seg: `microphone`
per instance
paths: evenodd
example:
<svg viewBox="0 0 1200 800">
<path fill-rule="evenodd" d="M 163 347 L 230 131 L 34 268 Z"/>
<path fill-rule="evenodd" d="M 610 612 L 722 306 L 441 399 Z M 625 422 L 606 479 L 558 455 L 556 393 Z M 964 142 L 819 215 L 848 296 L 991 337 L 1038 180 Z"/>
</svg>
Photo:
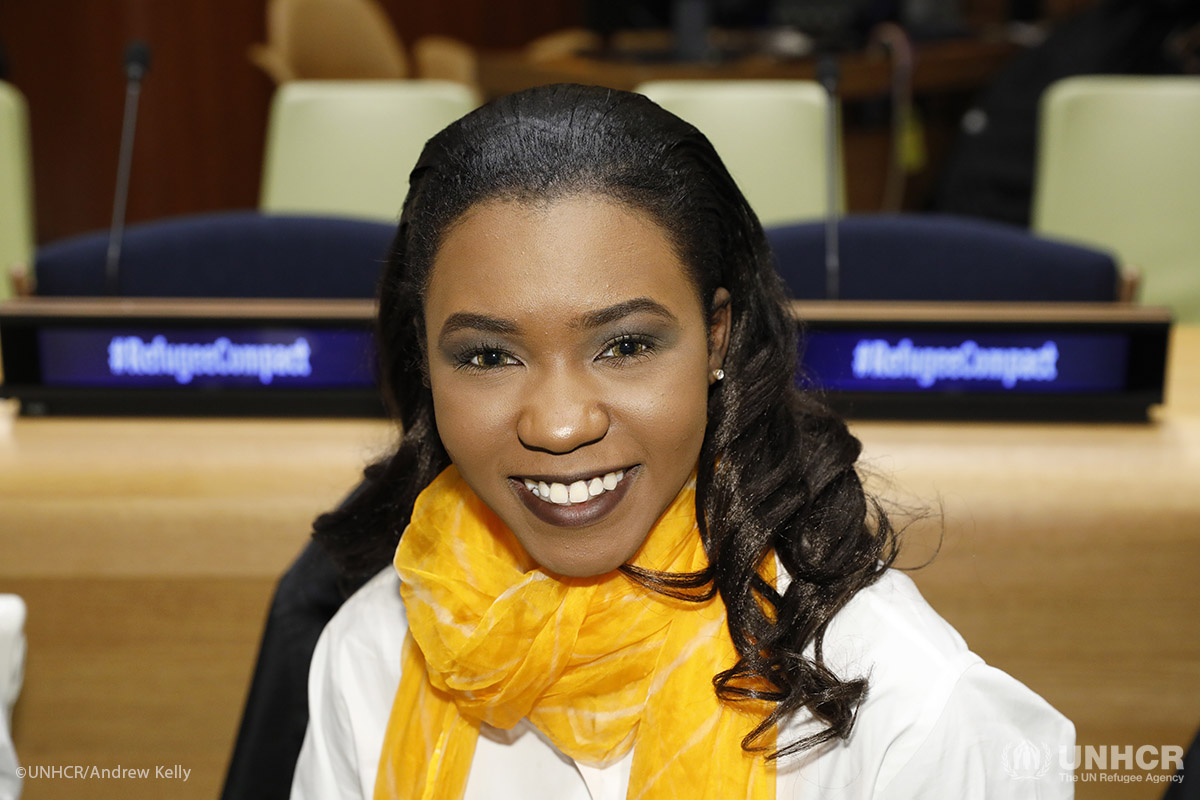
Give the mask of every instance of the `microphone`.
<svg viewBox="0 0 1200 800">
<path fill-rule="evenodd" d="M 675 56 L 682 61 L 700 61 L 708 58 L 708 30 L 710 19 L 709 0 L 673 0 L 671 8 L 673 30 L 675 41 Z"/>
<path fill-rule="evenodd" d="M 827 52 L 819 57 L 817 67 L 817 78 L 827 93 L 829 106 L 826 122 L 825 141 L 827 179 L 826 194 L 825 269 L 826 299 L 837 300 L 840 293 L 840 263 L 838 226 L 839 220 L 839 197 L 840 177 L 838 153 L 838 126 L 837 121 L 838 109 L 837 98 L 839 74 L 836 58 Z"/>
<path fill-rule="evenodd" d="M 125 103 L 119 153 L 113 212 L 105 268 L 105 284 L 107 294 L 116 294 L 118 288 L 119 264 L 128 194 L 134 136 L 142 81 L 149 68 L 150 60 L 150 48 L 145 42 L 135 40 L 127 46 L 124 59 L 124 69 L 126 77 Z"/>
</svg>

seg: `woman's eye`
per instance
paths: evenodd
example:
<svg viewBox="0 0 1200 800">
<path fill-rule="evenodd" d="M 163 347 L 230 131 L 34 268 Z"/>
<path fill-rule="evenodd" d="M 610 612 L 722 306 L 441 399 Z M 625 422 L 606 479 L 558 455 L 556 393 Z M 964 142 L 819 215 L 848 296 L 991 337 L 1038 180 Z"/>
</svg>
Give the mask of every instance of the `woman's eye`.
<svg viewBox="0 0 1200 800">
<path fill-rule="evenodd" d="M 648 354 L 653 348 L 650 342 L 634 338 L 622 338 L 608 346 L 601 354 L 601 358 L 615 358 L 619 359 L 640 357 Z"/>
<path fill-rule="evenodd" d="M 499 366 L 505 363 L 505 357 L 503 353 L 493 350 L 487 350 L 476 354 L 470 362 L 478 366 Z"/>
<path fill-rule="evenodd" d="M 517 364 L 517 359 L 502 350 L 491 348 L 485 348 L 472 351 L 460 359 L 460 364 L 468 368 L 485 369 L 502 367 Z"/>
</svg>

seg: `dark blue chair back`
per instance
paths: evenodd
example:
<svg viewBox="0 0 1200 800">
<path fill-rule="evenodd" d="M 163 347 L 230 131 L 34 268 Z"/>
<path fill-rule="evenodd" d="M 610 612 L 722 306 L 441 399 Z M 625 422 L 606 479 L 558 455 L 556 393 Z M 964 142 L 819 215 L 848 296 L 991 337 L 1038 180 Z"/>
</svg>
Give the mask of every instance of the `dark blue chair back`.
<svg viewBox="0 0 1200 800">
<path fill-rule="evenodd" d="M 1023 229 L 997 223 L 950 216 L 884 215 L 845 216 L 839 224 L 840 298 L 847 300 L 926 301 L 1111 302 L 1119 298 L 1119 269 L 1108 253 L 1036 237 Z M 766 230 L 780 273 L 797 299 L 825 298 L 825 223 L 809 222 Z"/>
<path fill-rule="evenodd" d="M 254 211 L 181 217 L 132 225 L 126 230 L 122 244 L 117 295 L 135 297 L 348 298 L 372 298 L 395 231 L 395 225 L 360 220 L 315 217 L 263 215 Z M 38 249 L 35 264 L 36 294 L 51 296 L 93 296 L 105 294 L 105 262 L 109 236 L 106 231 L 62 240 Z"/>
</svg>

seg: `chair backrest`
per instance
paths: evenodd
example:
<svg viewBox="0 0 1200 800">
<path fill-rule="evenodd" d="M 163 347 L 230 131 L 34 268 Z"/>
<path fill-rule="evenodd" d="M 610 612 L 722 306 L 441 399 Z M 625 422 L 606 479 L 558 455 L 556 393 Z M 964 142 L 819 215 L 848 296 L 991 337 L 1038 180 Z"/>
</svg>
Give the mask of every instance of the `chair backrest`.
<svg viewBox="0 0 1200 800">
<path fill-rule="evenodd" d="M 473 47 L 460 40 L 443 36 L 424 36 L 417 40 L 413 47 L 413 58 L 418 78 L 451 81 L 465 85 L 478 95 L 480 93 L 478 55 Z"/>
<path fill-rule="evenodd" d="M 174 218 L 129 226 L 124 234 L 117 295 L 143 297 L 372 298 L 396 228 L 393 224 L 350 219 L 261 215 L 251 211 Z M 36 294 L 53 296 L 93 296 L 105 294 L 105 265 L 108 234 L 104 232 L 62 240 L 38 249 L 36 267 Z"/>
<path fill-rule="evenodd" d="M 476 97 L 469 87 L 451 81 L 296 81 L 279 86 L 274 97 L 269 120 L 260 207 L 265 212 L 347 216 L 396 221 L 408 186 L 409 175 L 429 137 L 476 106 Z"/>
<path fill-rule="evenodd" d="M 538 37 L 526 44 L 524 54 L 528 60 L 536 62 L 549 61 L 591 51 L 598 51 L 603 48 L 604 40 L 600 34 L 585 28 L 573 27 L 553 31 Z"/>
<path fill-rule="evenodd" d="M 288 80 L 312 80 L 399 79 L 407 77 L 408 69 L 405 49 L 384 10 L 376 0 L 272 0 L 267 12 L 268 43 L 251 48 L 250 57 L 278 83 Z"/>
<path fill-rule="evenodd" d="M 1141 272 L 1142 302 L 1171 306 L 1177 319 L 1200 322 L 1200 77 L 1089 76 L 1064 79 L 1051 86 L 1042 98 L 1032 226 L 1038 232 L 1114 250 L 1123 263 Z"/>
<path fill-rule="evenodd" d="M 820 84 L 808 81 L 693 81 L 653 81 L 640 85 L 637 90 L 700 129 L 708 137 L 764 225 L 779 225 L 828 215 L 827 185 L 830 180 L 837 181 L 838 197 L 842 198 L 840 166 L 834 176 L 828 175 L 826 149 L 827 123 L 832 105 Z"/>
<path fill-rule="evenodd" d="M 959 217 L 914 215 L 865 215 L 845 217 L 839 224 L 840 298 L 848 300 L 936 301 L 1108 302 L 1119 299 L 1119 269 L 1108 253 L 1036 237 L 1020 227 Z M 819 222 L 766 229 L 779 272 L 797 299 L 825 298 L 825 225 Z"/>
<path fill-rule="evenodd" d="M 16 266 L 29 267 L 34 245 L 34 219 L 30 145 L 27 106 L 21 93 L 11 84 L 0 81 L 0 300 L 10 296 L 13 290 L 10 281 L 10 271 Z"/>
</svg>

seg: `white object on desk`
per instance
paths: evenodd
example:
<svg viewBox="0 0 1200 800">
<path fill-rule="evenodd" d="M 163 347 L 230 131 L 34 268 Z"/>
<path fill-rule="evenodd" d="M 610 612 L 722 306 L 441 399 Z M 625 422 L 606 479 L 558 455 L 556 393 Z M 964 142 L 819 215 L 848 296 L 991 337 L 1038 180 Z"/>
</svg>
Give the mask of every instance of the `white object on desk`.
<svg viewBox="0 0 1200 800">
<path fill-rule="evenodd" d="M 11 594 L 0 594 L 0 713 L 0 789 L 0 800 L 15 800 L 20 794 L 22 782 L 17 775 L 18 763 L 10 732 L 12 710 L 23 682 L 25 651 L 24 625 L 26 614 L 26 607 L 21 597 Z"/>
</svg>

